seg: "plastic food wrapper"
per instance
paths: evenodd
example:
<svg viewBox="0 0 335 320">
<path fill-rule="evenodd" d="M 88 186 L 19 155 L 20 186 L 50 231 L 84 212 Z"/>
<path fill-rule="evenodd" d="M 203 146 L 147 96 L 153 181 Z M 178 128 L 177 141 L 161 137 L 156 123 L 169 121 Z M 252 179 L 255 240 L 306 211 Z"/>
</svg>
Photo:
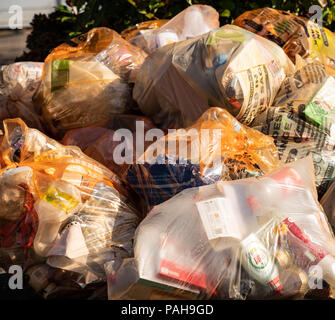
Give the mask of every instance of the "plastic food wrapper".
<svg viewBox="0 0 335 320">
<path fill-rule="evenodd" d="M 136 209 L 127 199 L 125 190 L 120 180 L 110 171 L 105 167 L 82 153 L 79 148 L 72 146 L 64 146 L 36 130 L 28 128 L 21 119 L 4 120 L 5 135 L 2 145 L 3 157 L 7 167 L 1 171 L 0 184 L 2 189 L 1 196 L 1 203 L 5 209 L 1 214 L 1 222 L 0 241 L 2 249 L 10 249 L 20 247 L 31 247 L 37 255 L 48 258 L 49 265 L 85 274 L 89 271 L 99 277 L 104 277 L 103 263 L 117 257 L 132 257 L 132 243 L 135 229 L 139 220 Z"/>
<path fill-rule="evenodd" d="M 305 18 L 299 17 L 291 13 L 270 8 L 262 8 L 251 11 L 247 11 L 234 20 L 234 24 L 244 28 L 268 39 L 273 41 L 283 48 L 290 58 L 294 61 L 297 54 L 304 58 L 308 57 L 317 60 L 325 65 L 330 74 L 335 75 L 335 34 L 329 30 Z"/>
<path fill-rule="evenodd" d="M 95 28 L 85 34 L 71 40 L 71 44 L 65 43 L 54 49 L 45 60 L 41 89 L 35 99 L 36 103 L 41 106 L 44 119 L 50 126 L 53 134 L 59 130 L 65 130 L 88 126 L 94 123 L 107 119 L 113 113 L 125 113 L 131 106 L 131 89 L 129 82 L 133 81 L 134 74 L 144 61 L 146 54 L 140 49 L 130 44 L 114 31 L 107 28 Z"/>
<path fill-rule="evenodd" d="M 136 144 L 144 150 L 153 142 L 144 141 L 144 146 L 141 142 L 137 144 L 137 139 L 143 139 L 148 130 L 155 128 L 151 120 L 145 117 L 132 115 L 113 115 L 110 120 L 104 122 L 91 127 L 69 130 L 62 140 L 62 143 L 66 145 L 73 145 L 77 146 L 87 155 L 96 160 L 104 165 L 120 177 L 123 177 L 123 175 L 130 165 L 129 163 L 135 163 L 137 154 L 142 151 L 136 149 Z M 122 142 L 126 145 L 127 150 L 131 151 L 130 159 L 124 159 L 128 161 L 122 164 L 115 162 L 114 151 L 121 143 L 115 135 L 115 132 L 120 129 L 125 130 L 130 130 L 131 135 L 125 137 L 126 141 Z M 137 137 L 142 133 L 143 137 Z"/>
<path fill-rule="evenodd" d="M 274 144 L 273 139 L 241 124 L 224 109 L 216 108 L 210 108 L 193 125 L 186 129 L 175 130 L 149 146 L 143 155 L 129 169 L 126 174 L 125 179 L 129 184 L 146 203 L 148 208 L 161 203 L 170 198 L 184 189 L 204 185 L 212 184 L 220 180 L 231 180 L 245 178 L 249 176 L 257 176 L 269 171 L 279 165 L 278 152 Z"/>
<path fill-rule="evenodd" d="M 159 19 L 157 20 L 151 20 L 136 24 L 137 25 L 128 28 L 122 31 L 120 34 L 125 40 L 129 40 L 134 37 L 159 28 L 163 26 L 163 25 L 170 20 L 166 19 Z"/>
<path fill-rule="evenodd" d="M 153 28 L 139 31 L 139 33 L 128 39 L 130 43 L 134 44 L 149 54 L 153 52 L 159 48 L 172 43 L 181 41 L 201 35 L 220 27 L 219 18 L 219 14 L 213 7 L 206 5 L 192 5 L 181 12 L 163 25 L 159 29 Z"/>
<path fill-rule="evenodd" d="M 286 75 L 294 71 L 294 66 L 282 49 L 272 42 L 236 26 L 227 25 L 221 28 L 195 38 L 166 46 L 158 50 L 149 56 L 138 73 L 133 93 L 134 97 L 143 113 L 151 118 L 156 125 L 161 128 L 179 128 L 189 126 L 209 108 L 213 106 L 225 108 L 241 122 L 249 125 L 256 116 L 271 105 L 280 86 Z"/>
<path fill-rule="evenodd" d="M 204 298 L 225 299 L 271 299 L 293 297 L 303 297 L 322 269 L 323 278 L 332 288 L 335 284 L 335 245 L 334 237 L 322 208 L 317 201 L 313 175 L 313 163 L 310 157 L 280 167 L 263 176 L 233 181 L 221 181 L 212 185 L 184 190 L 167 201 L 153 208 L 137 229 L 134 248 L 135 260 L 129 260 L 116 267 L 114 262 L 106 265 L 110 299 L 132 296 L 132 290 L 140 290 L 139 285 L 157 289 L 163 292 L 173 292 L 192 295 L 194 299 Z"/>
<path fill-rule="evenodd" d="M 41 79 L 43 67 L 43 63 L 37 62 L 19 62 L 8 65 L 5 65 L 0 68 L 0 121 L 10 118 L 15 118 L 19 117 L 26 121 L 29 126 L 40 130 L 44 130 L 37 111 L 32 100 L 34 95 L 38 89 L 41 82 Z"/>
</svg>

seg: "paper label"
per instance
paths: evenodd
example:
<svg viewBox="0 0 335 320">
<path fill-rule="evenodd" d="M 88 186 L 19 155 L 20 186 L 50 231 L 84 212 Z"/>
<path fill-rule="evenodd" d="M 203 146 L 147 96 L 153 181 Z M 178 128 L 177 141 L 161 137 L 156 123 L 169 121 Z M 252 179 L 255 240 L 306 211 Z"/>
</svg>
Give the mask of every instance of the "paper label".
<svg viewBox="0 0 335 320">
<path fill-rule="evenodd" d="M 54 91 L 66 85 L 69 81 L 69 69 L 70 61 L 68 60 L 64 60 L 58 59 L 52 61 L 52 64 L 51 69 L 52 67 L 51 76 L 51 91 Z"/>
<path fill-rule="evenodd" d="M 240 233 L 236 229 L 237 222 L 234 211 L 230 210 L 225 199 L 225 198 L 214 198 L 212 199 L 196 203 L 200 216 L 208 238 L 210 240 L 222 237 L 228 237 L 239 238 L 241 237 Z"/>
</svg>

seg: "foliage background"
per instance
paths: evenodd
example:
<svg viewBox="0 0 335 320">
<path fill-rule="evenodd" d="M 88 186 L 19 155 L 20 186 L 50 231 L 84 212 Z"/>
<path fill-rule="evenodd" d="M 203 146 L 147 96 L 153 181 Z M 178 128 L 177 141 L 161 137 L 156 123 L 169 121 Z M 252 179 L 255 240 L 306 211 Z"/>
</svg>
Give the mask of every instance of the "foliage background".
<svg viewBox="0 0 335 320">
<path fill-rule="evenodd" d="M 335 27 L 335 0 L 257 0 L 250 1 L 238 0 L 143 0 L 67 0 L 67 6 L 60 6 L 55 8 L 55 11 L 47 16 L 43 14 L 35 15 L 31 24 L 33 29 L 27 40 L 27 51 L 21 56 L 16 59 L 16 61 L 30 60 L 31 61 L 43 61 L 52 49 L 62 43 L 79 34 L 87 32 L 89 29 L 100 26 L 105 26 L 120 32 L 124 29 L 137 23 L 148 20 L 157 19 L 170 19 L 191 4 L 205 4 L 213 6 L 220 13 L 220 21 L 221 25 L 230 23 L 237 17 L 245 11 L 265 7 L 270 7 L 288 11 L 303 16 L 310 16 L 309 12 L 309 7 L 314 4 L 322 5 L 323 9 L 323 15 L 324 25 L 334 31 Z"/>
</svg>

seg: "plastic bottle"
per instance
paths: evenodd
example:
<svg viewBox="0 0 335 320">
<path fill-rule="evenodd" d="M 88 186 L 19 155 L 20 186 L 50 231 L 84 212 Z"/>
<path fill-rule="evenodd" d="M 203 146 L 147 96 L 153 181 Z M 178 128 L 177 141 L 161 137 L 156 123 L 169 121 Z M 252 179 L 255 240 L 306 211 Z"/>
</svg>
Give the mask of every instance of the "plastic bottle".
<svg viewBox="0 0 335 320">
<path fill-rule="evenodd" d="M 263 244 L 256 235 L 253 233 L 246 238 L 241 242 L 242 253 L 241 261 L 242 265 L 248 273 L 253 279 L 266 286 L 270 286 L 271 289 L 277 293 L 281 293 L 282 287 L 279 276 L 279 271 L 274 258 L 270 254 Z"/>
<path fill-rule="evenodd" d="M 70 217 L 70 215 L 77 211 L 81 202 L 80 191 L 74 186 L 64 181 L 56 180 L 50 184 L 35 203 L 34 207 L 38 215 L 39 223 L 37 233 L 34 240 L 34 249 L 36 253 L 42 256 L 47 256 L 48 251 L 51 249 L 52 244 L 56 238 L 60 227 L 63 222 Z"/>
</svg>

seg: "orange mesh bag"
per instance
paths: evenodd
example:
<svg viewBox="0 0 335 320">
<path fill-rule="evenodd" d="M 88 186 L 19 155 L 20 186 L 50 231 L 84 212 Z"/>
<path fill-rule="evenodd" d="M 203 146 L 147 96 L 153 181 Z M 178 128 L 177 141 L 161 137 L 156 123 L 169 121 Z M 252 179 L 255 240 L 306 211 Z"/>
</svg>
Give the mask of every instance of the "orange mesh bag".
<svg viewBox="0 0 335 320">
<path fill-rule="evenodd" d="M 71 40 L 70 44 L 65 43 L 55 48 L 45 60 L 41 89 L 34 99 L 41 107 L 44 118 L 54 134 L 58 130 L 65 130 L 87 126 L 106 119 L 112 114 L 124 113 L 130 108 L 132 100 L 130 83 L 135 76 L 134 72 L 140 67 L 146 58 L 146 54 L 140 49 L 130 44 L 114 31 L 107 28 L 95 28 L 85 34 Z"/>
<path fill-rule="evenodd" d="M 240 124 L 233 116 L 223 109 L 217 108 L 211 108 L 202 115 L 194 124 L 186 129 L 178 129 L 163 137 L 148 147 L 142 156 L 137 159 L 137 163 L 131 166 L 124 178 L 131 186 L 146 202 L 149 208 L 170 198 L 184 189 L 203 185 L 212 184 L 220 180 L 232 180 L 261 175 L 271 169 L 275 168 L 279 163 L 277 147 L 276 149 L 273 139 L 257 131 Z"/>
<path fill-rule="evenodd" d="M 79 148 L 71 146 L 64 146 L 35 129 L 28 128 L 21 119 L 4 120 L 5 135 L 2 145 L 3 158 L 7 167 L 1 171 L 0 184 L 4 189 L 1 202 L 8 209 L 3 211 L 0 217 L 4 227 L 0 232 L 1 248 L 32 246 L 36 254 L 53 260 L 48 264 L 65 269 L 84 273 L 91 269 L 94 264 L 101 265 L 100 269 L 92 272 L 102 274 L 104 259 L 111 258 L 118 249 L 126 256 L 132 254 L 132 240 L 138 219 L 137 211 L 127 199 L 127 194 L 120 181 L 114 174 L 105 167 L 82 153 Z M 27 234 L 24 243 L 20 240 L 22 234 Z M 6 188 L 9 184 L 11 193 L 6 192 Z"/>
</svg>

